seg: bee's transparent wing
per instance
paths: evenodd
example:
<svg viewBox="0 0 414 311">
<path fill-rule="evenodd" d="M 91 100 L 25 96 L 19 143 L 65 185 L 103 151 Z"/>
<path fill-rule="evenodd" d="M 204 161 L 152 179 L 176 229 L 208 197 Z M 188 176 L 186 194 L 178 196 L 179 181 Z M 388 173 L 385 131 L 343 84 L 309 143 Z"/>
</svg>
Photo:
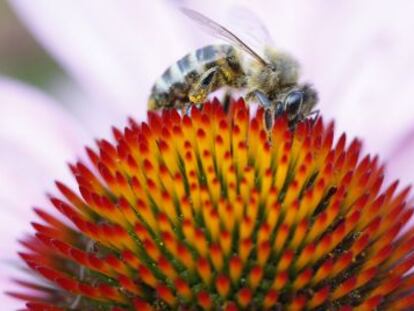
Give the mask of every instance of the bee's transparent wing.
<svg viewBox="0 0 414 311">
<path fill-rule="evenodd" d="M 236 29 L 239 34 L 240 39 L 254 49 L 260 51 L 264 51 L 266 47 L 271 46 L 275 46 L 274 42 L 270 33 L 268 29 L 265 25 L 262 19 L 254 12 L 252 10 L 240 5 L 232 5 L 227 11 L 226 18 L 229 22 L 229 24 Z"/>
<path fill-rule="evenodd" d="M 187 8 L 181 8 L 182 13 L 202 26 L 210 33 L 219 37 L 225 40 L 239 48 L 244 51 L 250 55 L 262 64 L 266 65 L 267 63 L 262 57 L 246 44 L 238 37 L 235 35 L 225 27 L 219 24 L 211 19 L 200 13 L 191 9 Z"/>
</svg>

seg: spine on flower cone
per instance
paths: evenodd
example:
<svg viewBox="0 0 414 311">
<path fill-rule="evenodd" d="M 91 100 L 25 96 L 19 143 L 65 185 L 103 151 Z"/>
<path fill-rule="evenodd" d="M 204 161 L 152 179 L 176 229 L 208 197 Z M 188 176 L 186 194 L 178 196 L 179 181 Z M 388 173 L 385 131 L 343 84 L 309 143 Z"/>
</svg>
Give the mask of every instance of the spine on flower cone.
<svg viewBox="0 0 414 311">
<path fill-rule="evenodd" d="M 103 308 L 114 310 L 152 310 L 196 307 L 207 310 L 221 307 L 225 310 L 281 308 L 285 310 L 371 310 L 375 309 L 400 310 L 414 308 L 413 275 L 409 272 L 413 265 L 414 229 L 402 230 L 413 214 L 406 202 L 410 188 L 397 191 L 398 181 L 387 187 L 383 186 L 383 168 L 376 157 L 360 157 L 361 144 L 356 139 L 347 145 L 345 134 L 335 141 L 333 123 L 326 125 L 321 119 L 300 121 L 293 130 L 284 117 L 277 118 L 271 130 L 264 130 L 263 109 L 252 115 L 243 100 L 232 103 L 227 113 L 217 101 L 203 105 L 202 109 L 193 108 L 189 115 L 181 116 L 173 109 L 149 114 L 147 123 L 139 124 L 132 120 L 124 130 L 113 129 L 115 144 L 103 139 L 97 142 L 98 149 L 86 148 L 92 167 L 80 162 L 70 166 L 79 188 L 74 190 L 59 182 L 55 183 L 62 197 L 51 196 L 50 201 L 63 217 L 57 217 L 42 209 L 35 210 L 40 220 L 32 223 L 36 233 L 22 241 L 25 250 L 19 254 L 29 267 L 46 281 L 37 283 L 18 281 L 24 291 L 9 293 L 26 301 L 28 310 L 51 310 Z"/>
</svg>

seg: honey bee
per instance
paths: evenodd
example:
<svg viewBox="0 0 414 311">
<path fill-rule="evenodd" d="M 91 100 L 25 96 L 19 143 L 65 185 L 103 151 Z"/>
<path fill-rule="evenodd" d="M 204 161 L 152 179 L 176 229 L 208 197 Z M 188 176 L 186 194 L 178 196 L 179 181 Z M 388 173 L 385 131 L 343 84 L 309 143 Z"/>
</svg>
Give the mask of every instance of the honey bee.
<svg viewBox="0 0 414 311">
<path fill-rule="evenodd" d="M 203 104 L 210 93 L 223 87 L 228 87 L 245 90 L 247 102 L 255 101 L 264 107 L 266 127 L 270 128 L 274 118 L 286 112 L 289 122 L 293 124 L 313 114 L 317 115 L 319 111 L 312 109 L 317 105 L 318 97 L 316 90 L 309 83 L 299 83 L 299 63 L 287 53 L 280 52 L 270 46 L 265 47 L 261 56 L 228 29 L 200 13 L 187 8 L 182 8 L 182 12 L 188 17 L 230 44 L 212 45 L 206 46 L 186 55 L 166 70 L 154 85 L 152 89 L 148 104 L 150 110 L 165 108 L 188 108 L 192 104 Z"/>
</svg>

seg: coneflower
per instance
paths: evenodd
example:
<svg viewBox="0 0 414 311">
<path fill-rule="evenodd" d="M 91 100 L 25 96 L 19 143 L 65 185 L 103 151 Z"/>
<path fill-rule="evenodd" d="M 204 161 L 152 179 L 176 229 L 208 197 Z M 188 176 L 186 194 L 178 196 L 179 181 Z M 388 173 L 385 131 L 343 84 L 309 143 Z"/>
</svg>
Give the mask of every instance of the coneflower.
<svg viewBox="0 0 414 311">
<path fill-rule="evenodd" d="M 139 124 L 132 120 L 124 130 L 113 129 L 115 143 L 100 139 L 97 150 L 87 149 L 92 166 L 80 162 L 70 166 L 79 188 L 74 190 L 57 181 L 60 197 L 51 196 L 50 200 L 63 217 L 57 217 L 41 209 L 35 209 L 40 221 L 32 223 L 36 233 L 22 241 L 25 250 L 20 255 L 32 272 L 40 277 L 38 282 L 19 280 L 22 291 L 10 294 L 26 301 L 28 310 L 346 310 L 410 310 L 414 308 L 414 275 L 409 272 L 414 264 L 414 229 L 405 227 L 413 212 L 407 202 L 409 187 L 397 192 L 398 182 L 383 186 L 383 168 L 376 157 L 360 156 L 361 144 L 357 139 L 347 143 L 345 134 L 334 140 L 334 123 L 325 124 L 322 120 L 305 120 L 292 129 L 284 117 L 277 118 L 271 130 L 264 130 L 263 109 L 253 113 L 241 99 L 231 104 L 229 112 L 224 112 L 217 99 L 183 117 L 173 109 L 148 114 L 148 122 Z"/>
</svg>

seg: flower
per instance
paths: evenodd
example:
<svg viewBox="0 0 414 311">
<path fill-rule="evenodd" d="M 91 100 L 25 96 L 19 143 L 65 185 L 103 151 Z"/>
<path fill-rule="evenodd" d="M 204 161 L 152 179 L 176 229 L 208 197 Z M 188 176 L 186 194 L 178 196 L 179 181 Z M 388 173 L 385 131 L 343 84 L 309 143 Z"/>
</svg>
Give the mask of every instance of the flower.
<svg viewBox="0 0 414 311">
<path fill-rule="evenodd" d="M 43 209 L 35 209 L 40 220 L 32 223 L 36 233 L 23 240 L 24 251 L 19 254 L 31 270 L 41 276 L 48 283 L 19 281 L 23 291 L 13 295 L 26 301 L 30 310 L 63 310 L 67 308 L 87 309 L 105 307 L 114 310 L 145 310 L 190 308 L 235 310 L 239 308 L 270 309 L 274 308 L 323 310 L 333 308 L 342 310 L 405 309 L 414 307 L 412 274 L 406 274 L 413 266 L 414 230 L 403 230 L 413 211 L 407 200 L 411 187 L 397 191 L 398 181 L 383 187 L 384 173 L 377 157 L 361 156 L 361 141 L 355 140 L 348 143 L 343 133 L 334 145 L 334 124 L 316 120 L 305 120 L 292 129 L 284 116 L 277 118 L 269 131 L 265 130 L 262 109 L 253 113 L 241 99 L 232 103 L 227 114 L 217 100 L 203 105 L 202 109 L 193 108 L 190 115 L 181 116 L 174 110 L 165 110 L 160 113 L 149 113 L 148 122 L 139 124 L 132 119 L 123 131 L 113 127 L 115 143 L 100 139 L 97 143 L 98 149 L 86 148 L 92 166 L 81 162 L 70 165 L 79 189 L 72 189 L 60 182 L 55 182 L 63 198 L 51 195 L 50 200 L 61 215 L 53 216 Z"/>
<path fill-rule="evenodd" d="M 184 1 L 135 1 L 125 0 L 114 3 L 110 1 L 58 1 L 37 0 L 36 6 L 28 0 L 16 0 L 9 3 L 39 41 L 58 62 L 74 82 L 83 89 L 80 97 L 78 89 L 66 90 L 58 99 L 68 104 L 64 107 L 45 94 L 0 76 L 0 97 L 2 117 L 0 129 L 0 202 L 2 206 L 1 249 L 2 269 L 9 270 L 14 261 L 12 249 L 16 248 L 15 241 L 26 229 L 25 225 L 32 216 L 28 212 L 29 205 L 43 205 L 41 194 L 47 189 L 52 176 L 65 176 L 64 162 L 79 153 L 79 145 L 88 141 L 92 135 L 102 135 L 109 124 L 120 124 L 126 113 L 141 119 L 146 109 L 145 100 L 152 83 L 165 68 L 187 52 L 212 41 L 193 27 L 186 27 L 183 19 L 169 8 L 184 5 L 199 5 L 197 9 L 214 18 L 225 11 L 221 4 L 231 5 L 232 1 L 212 1 L 199 3 Z M 295 0 L 287 2 L 272 2 L 260 1 L 252 6 L 250 1 L 245 5 L 258 14 L 271 31 L 277 45 L 295 55 L 303 65 L 305 79 L 312 81 L 320 92 L 320 107 L 324 115 L 335 119 L 339 130 L 364 138 L 368 150 L 379 152 L 387 160 L 388 175 L 412 182 L 411 168 L 413 163 L 411 86 L 413 81 L 412 62 L 413 42 L 407 29 L 412 29 L 411 7 L 414 3 L 406 0 L 387 2 L 350 0 L 345 3 Z M 19 308 L 2 295 L 1 299 L 3 308 L 14 309 Z M 1 293 L 10 286 L 7 278 L 0 280 Z M 378 136 L 378 128 L 383 129 Z"/>
</svg>

